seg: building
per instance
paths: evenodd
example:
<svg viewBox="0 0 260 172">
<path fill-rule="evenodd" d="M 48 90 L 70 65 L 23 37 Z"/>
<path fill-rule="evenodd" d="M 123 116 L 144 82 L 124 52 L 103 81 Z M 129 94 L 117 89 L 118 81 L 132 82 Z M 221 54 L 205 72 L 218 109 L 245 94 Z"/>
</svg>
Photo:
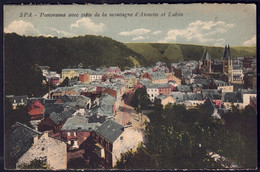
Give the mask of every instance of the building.
<svg viewBox="0 0 260 172">
<path fill-rule="evenodd" d="M 39 101 L 41 100 L 36 99 L 34 100 L 29 104 L 27 108 L 28 112 L 30 115 L 32 120 L 41 119 L 43 116 L 45 107 L 44 106 L 42 102 Z"/>
<path fill-rule="evenodd" d="M 224 105 L 227 109 L 230 109 L 232 106 L 233 105 L 237 107 L 238 109 L 242 109 L 244 108 L 242 95 L 241 92 L 227 92 L 225 93 L 224 93 L 222 97 L 222 101 Z"/>
<path fill-rule="evenodd" d="M 166 76 L 163 72 L 153 72 L 149 75 L 151 75 L 151 79 L 153 84 L 159 84 L 168 83 L 168 80 Z"/>
<path fill-rule="evenodd" d="M 163 106 L 164 109 L 166 105 L 170 103 L 173 104 L 176 102 L 174 98 L 172 96 L 168 95 L 160 95 L 155 98 L 157 98 L 161 100 L 161 103 Z"/>
<path fill-rule="evenodd" d="M 117 74 L 121 73 L 121 72 L 120 68 L 116 67 L 109 67 L 108 72 L 112 74 L 115 73 L 113 74 Z"/>
<path fill-rule="evenodd" d="M 221 114 L 220 112 L 214 103 L 211 99 L 212 98 L 207 98 L 205 102 L 204 101 L 204 105 L 207 110 L 209 115 L 215 118 L 220 119 L 221 119 Z"/>
<path fill-rule="evenodd" d="M 123 126 L 112 120 L 109 120 L 105 122 L 94 132 L 92 132 L 92 136 L 95 142 L 96 142 L 95 147 L 96 153 L 100 158 L 104 160 L 107 168 L 111 168 L 115 166 L 117 161 L 120 159 L 122 153 L 124 153 L 128 151 L 129 150 L 135 150 L 140 142 L 143 142 L 143 136 L 141 132 L 139 130 L 131 128 L 124 128 Z"/>
<path fill-rule="evenodd" d="M 10 95 L 6 95 L 7 100 L 12 104 L 13 109 L 16 109 L 18 105 L 19 106 L 25 106 L 27 105 L 27 101 L 28 97 L 26 95 L 18 96 Z"/>
<path fill-rule="evenodd" d="M 239 84 L 243 84 L 243 76 L 244 78 L 243 70 L 242 66 L 238 65 L 233 65 L 232 68 L 231 79 L 231 83 Z"/>
<path fill-rule="evenodd" d="M 153 102 L 156 96 L 157 97 L 159 95 L 166 95 L 170 93 L 171 91 L 171 86 L 168 84 L 151 84 L 149 85 L 146 86 L 147 91 L 147 95 L 148 94 L 151 101 Z"/>
<path fill-rule="evenodd" d="M 211 69 L 212 63 L 212 59 L 208 51 L 207 49 L 203 57 L 200 62 L 201 64 L 200 69 L 210 73 L 212 72 Z"/>
<path fill-rule="evenodd" d="M 65 140 L 68 146 L 69 150 L 78 149 L 83 149 L 81 145 L 85 142 L 90 135 L 91 132 L 96 130 L 100 125 L 99 123 L 88 123 L 88 119 L 84 116 L 81 116 L 77 115 L 69 118 L 67 120 L 63 126 L 60 131 L 62 140 Z"/>
<path fill-rule="evenodd" d="M 5 146 L 6 150 L 5 157 L 5 163 L 6 168 L 16 168 L 16 164 L 21 157 L 33 146 L 35 136 L 40 137 L 44 134 L 42 133 L 37 131 L 25 125 L 18 122 L 15 122 L 17 123 L 13 125 L 10 130 L 7 134 L 6 137 L 7 137 Z"/>
<path fill-rule="evenodd" d="M 34 136 L 32 145 L 29 150 L 21 156 L 16 164 L 16 166 L 19 170 L 19 166 L 23 164 L 28 164 L 35 159 L 41 160 L 45 162 L 50 169 L 54 170 L 58 170 L 67 169 L 67 147 L 66 143 L 60 140 L 49 137 L 47 132 L 42 135 L 41 136 L 37 135 Z"/>
<path fill-rule="evenodd" d="M 90 79 L 90 74 L 86 73 L 83 73 L 79 74 L 79 81 L 82 83 L 86 84 L 90 82 L 91 82 Z"/>
<path fill-rule="evenodd" d="M 228 44 L 227 46 L 225 46 L 223 58 L 223 73 L 227 74 L 229 79 L 229 82 L 233 81 L 232 80 L 232 68 L 233 70 L 232 63 L 232 58 L 230 52 L 230 48 Z"/>
<path fill-rule="evenodd" d="M 244 107 L 250 104 L 250 98 L 256 98 L 257 94 L 256 95 L 256 90 L 249 89 L 245 90 L 247 89 L 243 89 L 241 90 L 240 91 L 242 95 L 243 103 L 243 105 Z"/>
</svg>

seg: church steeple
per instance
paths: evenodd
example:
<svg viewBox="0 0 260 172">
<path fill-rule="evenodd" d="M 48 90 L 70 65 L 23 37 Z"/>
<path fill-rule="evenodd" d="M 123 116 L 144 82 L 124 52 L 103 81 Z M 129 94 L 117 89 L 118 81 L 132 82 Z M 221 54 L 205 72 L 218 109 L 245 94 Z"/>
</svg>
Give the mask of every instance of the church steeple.
<svg viewBox="0 0 260 172">
<path fill-rule="evenodd" d="M 203 60 L 206 60 L 211 61 L 212 59 L 208 51 L 207 49 L 203 57 Z"/>
<path fill-rule="evenodd" d="M 228 44 L 227 46 L 225 45 L 224 54 L 223 56 L 223 60 L 230 60 L 231 58 L 230 52 L 230 48 Z"/>
</svg>

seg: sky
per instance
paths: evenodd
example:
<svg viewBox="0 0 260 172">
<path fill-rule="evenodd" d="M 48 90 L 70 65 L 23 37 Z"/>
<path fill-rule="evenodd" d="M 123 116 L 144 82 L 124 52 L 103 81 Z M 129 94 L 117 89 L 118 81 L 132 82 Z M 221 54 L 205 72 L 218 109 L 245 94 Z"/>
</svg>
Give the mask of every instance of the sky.
<svg viewBox="0 0 260 172">
<path fill-rule="evenodd" d="M 66 37 L 73 37 L 83 35 L 100 35 L 110 37 L 115 40 L 122 42 L 137 42 L 178 43 L 217 46 L 223 46 L 227 44 L 234 46 L 256 46 L 256 6 L 253 4 L 171 4 L 151 5 L 145 5 L 4 5 L 4 33 L 10 33 L 14 32 L 18 34 L 27 36 Z"/>
</svg>

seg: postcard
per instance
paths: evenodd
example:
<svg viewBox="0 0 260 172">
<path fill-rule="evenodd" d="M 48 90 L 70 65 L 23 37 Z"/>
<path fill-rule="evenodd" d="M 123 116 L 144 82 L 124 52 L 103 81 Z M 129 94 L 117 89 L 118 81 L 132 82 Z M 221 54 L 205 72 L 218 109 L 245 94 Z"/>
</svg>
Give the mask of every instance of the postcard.
<svg viewBox="0 0 260 172">
<path fill-rule="evenodd" d="M 257 169 L 257 115 L 256 30 L 256 4 L 194 4 L 174 4 L 110 5 L 106 4 L 100 5 L 87 4 L 83 5 L 4 5 L 4 48 L 4 95 L 5 159 L 5 169 L 46 169 L 50 170 L 73 169 L 241 169 Z"/>
</svg>

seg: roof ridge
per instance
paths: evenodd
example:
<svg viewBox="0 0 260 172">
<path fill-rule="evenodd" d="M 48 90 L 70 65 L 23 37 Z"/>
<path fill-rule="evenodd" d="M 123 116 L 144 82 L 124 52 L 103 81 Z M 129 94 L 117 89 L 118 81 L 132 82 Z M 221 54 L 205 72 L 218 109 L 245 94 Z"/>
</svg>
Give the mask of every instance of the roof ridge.
<svg viewBox="0 0 260 172">
<path fill-rule="evenodd" d="M 16 122 L 16 124 L 18 124 L 22 126 L 28 128 L 26 129 L 32 130 L 32 131 L 37 133 L 38 134 L 43 134 L 43 133 L 36 130 L 27 126 L 28 125 L 23 124 L 19 122 Z"/>
</svg>

